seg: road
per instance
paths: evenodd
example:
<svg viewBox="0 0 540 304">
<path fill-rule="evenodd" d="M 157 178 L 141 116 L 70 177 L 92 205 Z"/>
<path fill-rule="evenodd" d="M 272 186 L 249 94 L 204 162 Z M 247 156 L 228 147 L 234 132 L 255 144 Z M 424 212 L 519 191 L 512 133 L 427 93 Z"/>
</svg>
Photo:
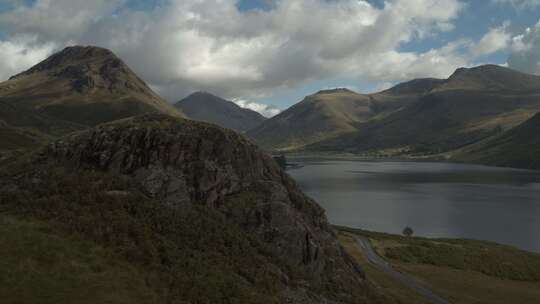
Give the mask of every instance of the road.
<svg viewBox="0 0 540 304">
<path fill-rule="evenodd" d="M 403 284 L 419 293 L 421 295 L 435 304 L 449 304 L 449 302 L 440 297 L 430 290 L 420 285 L 415 279 L 411 277 L 401 273 L 393 269 L 390 264 L 380 257 L 374 250 L 368 238 L 359 235 L 355 235 L 355 240 L 370 263 L 379 269 L 387 273 L 394 278 Z"/>
</svg>

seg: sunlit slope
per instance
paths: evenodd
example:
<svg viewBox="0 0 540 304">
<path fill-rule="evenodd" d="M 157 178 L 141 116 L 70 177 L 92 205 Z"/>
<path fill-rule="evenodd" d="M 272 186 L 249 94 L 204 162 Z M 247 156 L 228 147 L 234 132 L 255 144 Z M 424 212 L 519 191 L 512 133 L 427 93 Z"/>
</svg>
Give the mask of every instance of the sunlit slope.
<svg viewBox="0 0 540 304">
<path fill-rule="evenodd" d="M 506 68 L 495 66 L 482 66 L 471 69 L 460 69 L 447 80 L 433 88 L 429 93 L 422 96 L 416 101 L 378 120 L 373 120 L 357 127 L 358 131 L 341 137 L 317 143 L 306 148 L 310 150 L 362 153 L 366 151 L 383 150 L 394 150 L 409 153 L 430 154 L 443 152 L 459 148 L 479 141 L 516 126 L 528 119 L 540 110 L 540 77 L 521 73 Z"/>
<path fill-rule="evenodd" d="M 64 134 L 77 129 L 81 129 L 101 123 L 147 113 L 161 113 L 179 117 L 183 115 L 152 91 L 123 61 L 110 51 L 102 48 L 75 46 L 62 50 L 26 71 L 12 77 L 7 81 L 0 83 L 0 119 L 13 127 L 31 128 L 50 135 Z"/>
<path fill-rule="evenodd" d="M 266 148 L 279 149 L 293 149 L 344 133 L 356 131 L 355 123 L 366 121 L 374 115 L 369 96 L 359 94 L 346 89 L 331 90 L 321 91 L 313 95 L 308 96 L 303 100 L 288 109 L 266 121 L 248 133 L 256 142 Z"/>
</svg>

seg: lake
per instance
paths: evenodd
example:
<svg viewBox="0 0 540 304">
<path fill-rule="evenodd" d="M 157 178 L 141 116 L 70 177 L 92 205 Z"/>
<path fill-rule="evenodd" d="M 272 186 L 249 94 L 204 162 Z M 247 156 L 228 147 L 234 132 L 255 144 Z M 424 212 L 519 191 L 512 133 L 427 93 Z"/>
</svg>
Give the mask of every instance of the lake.
<svg viewBox="0 0 540 304">
<path fill-rule="evenodd" d="M 296 180 L 305 193 L 314 199 L 326 210 L 329 221 L 334 224 L 396 234 L 400 234 L 404 227 L 409 226 L 413 228 L 416 236 L 434 237 L 465 238 L 494 241 L 499 243 L 513 245 L 523 249 L 540 252 L 540 171 L 533 171 L 462 164 L 417 162 L 320 160 L 322 159 L 297 158 L 289 161 L 300 166 L 287 171 Z"/>
</svg>

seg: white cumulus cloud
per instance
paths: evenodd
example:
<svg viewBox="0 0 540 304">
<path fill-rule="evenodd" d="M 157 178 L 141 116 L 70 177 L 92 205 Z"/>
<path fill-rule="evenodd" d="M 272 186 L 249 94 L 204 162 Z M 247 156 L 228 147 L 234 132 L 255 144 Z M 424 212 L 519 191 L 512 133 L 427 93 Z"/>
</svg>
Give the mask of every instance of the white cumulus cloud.
<svg viewBox="0 0 540 304">
<path fill-rule="evenodd" d="M 243 108 L 251 109 L 251 110 L 255 111 L 268 118 L 272 117 L 280 113 L 282 111 L 281 110 L 273 106 L 265 104 L 255 102 L 236 98 L 232 100 L 232 101 L 239 106 Z"/>
<path fill-rule="evenodd" d="M 488 55 L 507 48 L 510 44 L 512 39 L 511 34 L 508 32 L 509 22 L 505 22 L 504 24 L 499 27 L 493 28 L 488 31 L 480 40 L 478 43 L 472 45 L 471 52 L 476 56 Z"/>
<path fill-rule="evenodd" d="M 296 87 L 311 81 L 335 78 L 343 78 L 373 81 L 398 81 L 424 76 L 445 77 L 458 67 L 467 64 L 467 59 L 460 52 L 461 42 L 452 42 L 444 47 L 423 52 L 402 52 L 399 46 L 416 39 L 423 39 L 453 29 L 453 23 L 465 6 L 460 0 L 386 0 L 382 9 L 362 0 L 279 0 L 268 10 L 239 11 L 236 0 L 168 0 L 148 11 L 132 10 L 124 0 L 37 0 L 31 4 L 18 4 L 14 9 L 0 13 L 0 28 L 5 36 L 2 44 L 14 44 L 16 37 L 23 35 L 36 37 L 31 49 L 45 48 L 53 44 L 58 48 L 73 44 L 89 44 L 110 48 L 126 61 L 138 74 L 168 99 L 173 100 L 190 92 L 199 90 L 212 91 L 226 98 L 238 96 L 248 99 L 270 95 L 278 90 Z M 13 70 L 3 69 L 0 73 L 4 78 Z M 16 53 L 2 59 L 9 62 Z M 35 63 L 42 58 L 34 55 Z"/>
<path fill-rule="evenodd" d="M 525 29 L 524 33 L 513 38 L 512 52 L 508 60 L 509 67 L 515 69 L 528 73 L 536 74 L 540 75 L 540 20 L 534 27 Z"/>
<path fill-rule="evenodd" d="M 11 76 L 29 68 L 38 62 L 43 60 L 53 53 L 55 46 L 53 43 L 37 44 L 35 37 L 23 36 L 18 36 L 8 41 L 0 41 L 0 62 L 0 80 L 5 80 Z"/>
</svg>

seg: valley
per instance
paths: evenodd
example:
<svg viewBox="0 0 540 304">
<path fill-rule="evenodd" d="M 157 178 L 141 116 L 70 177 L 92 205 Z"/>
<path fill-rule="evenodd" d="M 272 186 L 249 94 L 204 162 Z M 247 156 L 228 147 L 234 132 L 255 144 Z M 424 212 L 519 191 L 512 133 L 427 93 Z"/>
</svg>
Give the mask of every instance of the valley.
<svg viewBox="0 0 540 304">
<path fill-rule="evenodd" d="M 498 66 L 486 65 L 468 69 L 458 69 L 447 79 L 419 79 L 400 84 L 383 92 L 367 95 L 363 95 L 348 91 L 348 95 L 356 97 L 343 102 L 341 90 L 325 92 L 320 99 L 319 93 L 286 110 L 247 134 L 266 149 L 282 152 L 321 155 L 357 155 L 365 157 L 420 158 L 443 159 L 453 161 L 466 161 L 497 165 L 506 165 L 488 158 L 474 145 L 489 140 L 493 145 L 498 141 L 490 139 L 511 133 L 540 111 L 540 77 L 522 73 Z M 513 166 L 524 168 L 533 168 L 530 164 L 514 162 Z M 453 157 L 454 151 L 468 151 L 467 155 Z M 272 133 L 280 125 L 289 132 Z M 311 105 L 310 113 L 302 110 Z M 532 157 L 537 159 L 537 153 L 531 152 Z M 339 127 L 337 122 L 347 124 Z M 342 106 L 348 101 L 347 107 Z M 336 121 L 325 127 L 331 121 Z M 285 121 L 295 122 L 290 124 Z"/>
</svg>

